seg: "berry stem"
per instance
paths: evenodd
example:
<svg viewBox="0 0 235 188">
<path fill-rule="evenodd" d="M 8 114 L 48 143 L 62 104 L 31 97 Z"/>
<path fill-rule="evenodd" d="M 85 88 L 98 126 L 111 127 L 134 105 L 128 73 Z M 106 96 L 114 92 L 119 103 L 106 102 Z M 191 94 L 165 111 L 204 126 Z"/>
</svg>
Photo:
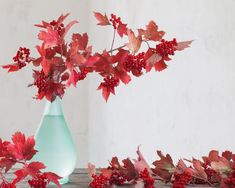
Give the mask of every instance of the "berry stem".
<svg viewBox="0 0 235 188">
<path fill-rule="evenodd" d="M 143 43 L 144 41 L 147 45 L 149 49 L 150 47 L 150 46 L 147 40 L 143 40 Z"/>
<path fill-rule="evenodd" d="M 127 45 L 123 45 L 121 46 L 108 51 L 108 53 L 111 53 L 112 55 L 112 51 L 113 52 L 120 49 L 125 47 Z"/>
<path fill-rule="evenodd" d="M 116 34 L 116 29 L 114 29 L 112 42 L 110 52 L 111 52 L 111 56 L 112 55 L 114 43 Z"/>
</svg>

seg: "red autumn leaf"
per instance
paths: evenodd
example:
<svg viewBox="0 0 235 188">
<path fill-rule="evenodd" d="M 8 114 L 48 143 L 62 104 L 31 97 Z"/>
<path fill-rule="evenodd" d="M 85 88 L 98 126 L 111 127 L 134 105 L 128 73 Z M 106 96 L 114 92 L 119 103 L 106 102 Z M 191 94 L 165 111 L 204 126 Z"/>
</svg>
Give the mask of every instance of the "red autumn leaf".
<svg viewBox="0 0 235 188">
<path fill-rule="evenodd" d="M 117 34 L 118 33 L 120 37 L 123 37 L 123 35 L 127 35 L 127 24 L 120 23 L 118 26 L 117 30 Z"/>
<path fill-rule="evenodd" d="M 126 45 L 131 51 L 135 53 L 138 52 L 139 48 L 140 49 L 142 41 L 141 36 L 142 35 L 138 35 L 137 38 L 134 33 L 131 29 L 128 29 L 127 31 L 129 43 L 126 44 Z"/>
<path fill-rule="evenodd" d="M 178 42 L 176 47 L 175 45 L 176 50 L 181 51 L 185 49 L 186 48 L 190 47 L 190 44 L 194 41 L 186 41 L 182 42 Z"/>
<path fill-rule="evenodd" d="M 126 171 L 125 174 L 127 176 L 127 180 L 131 180 L 136 178 L 137 176 L 138 178 L 138 174 L 136 170 L 134 165 L 128 157 L 127 159 L 125 159 L 122 161 L 124 165 L 125 171 Z"/>
<path fill-rule="evenodd" d="M 202 164 L 199 160 L 193 159 L 192 163 L 194 168 L 192 171 L 192 176 L 193 176 L 202 180 L 207 181 L 207 175 L 203 167 L 202 168 Z"/>
<path fill-rule="evenodd" d="M 51 67 L 50 61 L 45 58 L 42 58 L 41 64 L 42 66 L 43 71 L 46 76 L 49 75 Z"/>
<path fill-rule="evenodd" d="M 1 67 L 4 69 L 8 69 L 8 72 L 14 72 L 19 70 L 20 68 L 18 64 L 16 63 L 12 64 L 4 65 Z"/>
<path fill-rule="evenodd" d="M 65 14 L 66 15 L 61 14 L 61 15 L 57 20 L 57 25 L 59 25 L 64 22 L 64 21 L 69 15 L 69 13 Z"/>
<path fill-rule="evenodd" d="M 40 31 L 40 33 L 38 35 L 39 40 L 42 40 L 44 44 L 45 49 L 54 47 L 58 46 L 62 44 L 62 40 L 59 35 L 57 31 L 53 30 L 50 26 L 49 28 L 48 26 L 47 31 Z"/>
<path fill-rule="evenodd" d="M 150 47 L 145 54 L 145 57 L 144 57 L 146 61 L 146 72 L 147 72 L 151 71 L 152 67 L 156 65 L 155 64 L 161 60 L 163 58 L 152 49 Z"/>
<path fill-rule="evenodd" d="M 72 21 L 66 25 L 65 30 L 63 36 L 64 37 L 67 33 L 72 27 L 72 26 L 77 23 L 79 22 L 75 20 L 73 21 Z"/>
<path fill-rule="evenodd" d="M 6 174 L 16 163 L 17 162 L 13 159 L 10 159 L 6 157 L 5 157 L 1 159 L 0 160 L 0 169 L 4 170 Z M 0 156 L 1 158 L 1 154 Z"/>
<path fill-rule="evenodd" d="M 134 163 L 135 161 L 134 165 L 138 172 L 140 172 L 146 169 L 149 171 L 147 172 L 151 172 L 151 171 L 150 167 L 140 151 L 140 145 L 137 150 L 138 158 L 136 161 L 134 158 Z"/>
<path fill-rule="evenodd" d="M 178 174 L 182 174 L 186 171 L 187 167 L 183 160 L 181 159 L 180 159 L 177 164 L 176 169 L 176 173 Z"/>
<path fill-rule="evenodd" d="M 50 181 L 48 182 L 52 182 L 59 187 L 61 187 L 60 182 L 59 184 L 59 179 L 61 179 L 61 177 L 54 173 L 50 172 L 46 172 L 42 174 L 45 175 L 46 179 Z"/>
<path fill-rule="evenodd" d="M 25 164 L 23 168 L 18 170 L 14 173 L 16 176 L 16 177 L 13 182 L 15 184 L 26 178 L 28 176 L 36 177 L 36 175 L 40 173 L 42 169 L 45 169 L 45 165 L 43 163 L 39 162 L 31 162 L 31 163 L 27 165 Z"/>
<path fill-rule="evenodd" d="M 93 177 L 91 176 L 96 174 L 96 169 L 95 165 L 91 164 L 92 163 L 88 163 L 88 173 L 89 177 Z"/>
<path fill-rule="evenodd" d="M 31 160 L 34 155 L 35 155 L 37 151 L 34 149 L 35 143 L 35 141 L 33 137 L 29 137 L 26 139 L 24 134 L 20 133 L 21 132 L 16 132 L 12 137 L 13 144 L 9 144 L 8 146 L 8 150 L 16 159 L 21 160 Z"/>
<path fill-rule="evenodd" d="M 154 21 L 150 21 L 148 25 L 147 24 L 146 29 L 147 30 L 139 29 L 139 33 L 144 36 L 144 37 L 146 40 L 159 41 L 161 40 L 165 33 L 164 31 L 158 31 L 158 27 Z"/>
<path fill-rule="evenodd" d="M 224 151 L 222 154 L 222 157 L 226 158 L 229 162 L 232 158 L 233 154 L 232 152 L 227 150 L 228 151 Z"/>
<path fill-rule="evenodd" d="M 85 33 L 82 35 L 78 33 L 72 35 L 72 39 L 73 41 L 77 41 L 78 43 L 78 50 L 85 50 L 87 47 L 88 41 L 88 37 L 87 33 Z"/>
<path fill-rule="evenodd" d="M 69 73 L 68 72 L 64 73 L 61 77 L 61 81 L 65 81 L 69 79 Z"/>
<path fill-rule="evenodd" d="M 47 22 L 43 21 L 42 20 L 42 24 L 35 24 L 34 26 L 42 28 L 46 28 L 51 25 Z"/>
<path fill-rule="evenodd" d="M 202 158 L 204 162 L 210 165 L 212 161 L 219 161 L 220 157 L 219 156 L 219 152 L 214 150 L 212 150 L 211 152 L 210 150 L 208 157 L 207 156 L 203 156 Z"/>
<path fill-rule="evenodd" d="M 96 25 L 102 25 L 102 26 L 106 25 L 110 25 L 109 19 L 108 18 L 106 14 L 104 15 L 102 15 L 102 14 L 98 12 L 94 12 L 94 15 L 97 20 L 98 20 L 98 24 Z"/>
<path fill-rule="evenodd" d="M 230 162 L 225 158 L 224 157 L 220 157 L 219 161 L 212 161 L 211 164 L 212 169 L 216 171 L 216 172 L 220 172 L 221 174 L 225 174 L 225 175 L 233 170 L 232 169 Z"/>
<path fill-rule="evenodd" d="M 104 176 L 109 179 L 110 178 L 112 174 L 112 170 L 107 168 L 101 168 L 100 171 L 100 173 Z"/>
<path fill-rule="evenodd" d="M 69 77 L 66 85 L 69 86 L 70 86 L 72 83 L 74 87 L 76 87 L 76 83 L 77 85 L 79 75 L 77 71 L 73 70 Z"/>
<path fill-rule="evenodd" d="M 161 60 L 155 63 L 155 70 L 159 72 L 167 68 L 167 66 L 163 59 L 161 59 Z"/>
<path fill-rule="evenodd" d="M 119 78 L 124 84 L 128 84 L 131 80 L 130 74 L 129 76 L 128 74 L 125 70 L 120 68 L 117 66 L 117 68 L 116 66 L 114 70 L 115 72 L 115 76 Z"/>
<path fill-rule="evenodd" d="M 115 169 L 119 169 L 118 170 L 122 169 L 122 167 L 120 163 L 119 162 L 118 158 L 116 157 L 112 157 L 112 160 L 110 162 L 111 167 Z"/>
<path fill-rule="evenodd" d="M 174 167 L 173 161 L 170 155 L 168 154 L 165 156 L 163 155 L 161 151 L 157 151 L 157 153 L 160 158 L 160 160 L 156 160 L 153 164 L 155 167 L 156 168 L 152 169 L 154 173 L 162 178 L 166 181 L 170 181 L 173 174 L 175 170 L 175 165 Z"/>
</svg>

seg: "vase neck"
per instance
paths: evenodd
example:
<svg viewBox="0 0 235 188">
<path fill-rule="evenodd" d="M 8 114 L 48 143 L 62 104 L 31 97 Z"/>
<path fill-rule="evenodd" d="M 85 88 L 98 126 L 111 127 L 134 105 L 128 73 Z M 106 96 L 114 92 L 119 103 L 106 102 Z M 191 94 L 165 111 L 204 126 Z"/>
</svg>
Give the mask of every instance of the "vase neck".
<svg viewBox="0 0 235 188">
<path fill-rule="evenodd" d="M 61 101 L 57 96 L 56 98 L 53 102 L 47 101 L 46 104 L 44 111 L 44 115 L 48 115 L 59 116 L 63 115 L 62 107 L 61 105 Z"/>
</svg>

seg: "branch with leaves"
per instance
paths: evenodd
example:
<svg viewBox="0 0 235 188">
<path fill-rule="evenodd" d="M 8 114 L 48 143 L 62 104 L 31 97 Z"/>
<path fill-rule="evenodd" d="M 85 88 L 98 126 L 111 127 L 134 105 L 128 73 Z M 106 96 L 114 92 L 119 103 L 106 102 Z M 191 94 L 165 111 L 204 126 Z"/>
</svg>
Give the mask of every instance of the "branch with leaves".
<svg viewBox="0 0 235 188">
<path fill-rule="evenodd" d="M 34 148 L 35 144 L 35 141 L 33 137 L 26 138 L 24 134 L 17 131 L 12 137 L 12 142 L 0 140 L 0 188 L 16 188 L 17 184 L 25 179 L 29 177 L 28 183 L 29 187 L 36 188 L 46 188 L 51 181 L 59 187 L 60 187 L 59 181 L 60 177 L 52 172 L 42 172 L 42 170 L 46 168 L 44 164 L 40 162 L 31 161 L 33 157 L 37 152 Z M 8 181 L 6 176 L 10 170 L 14 170 L 15 179 Z M 17 165 L 17 169 L 12 168 Z"/>
<path fill-rule="evenodd" d="M 163 155 L 161 151 L 157 151 L 158 159 L 152 163 L 152 167 L 149 165 L 138 148 L 137 152 L 138 158 L 132 160 L 128 157 L 120 162 L 117 157 L 113 157 L 107 168 L 103 168 L 97 173 L 94 165 L 90 163 L 88 165 L 88 171 L 92 180 L 89 187 L 96 188 L 103 188 L 115 185 L 133 185 L 137 188 L 153 188 L 161 182 L 172 185 L 173 188 L 186 188 L 187 185 L 206 185 L 214 187 L 229 188 L 235 188 L 235 155 L 230 151 L 225 151 L 220 156 L 218 151 L 213 150 L 209 152 L 208 156 L 204 156 L 201 161 L 192 157 L 192 160 L 184 159 L 180 159 L 176 165 L 174 164 L 170 154 Z"/>
<path fill-rule="evenodd" d="M 65 37 L 73 25 L 79 23 L 74 20 L 65 25 L 64 21 L 70 14 L 62 15 L 56 20 L 49 22 L 43 21 L 35 26 L 41 28 L 37 37 L 42 43 L 36 46 L 39 57 L 30 57 L 30 49 L 26 48 L 20 47 L 13 59 L 14 63 L 2 66 L 4 69 L 8 69 L 8 73 L 18 71 L 30 64 L 34 66 L 33 74 L 34 82 L 28 86 L 35 86 L 37 89 L 36 99 L 41 99 L 45 98 L 50 101 L 54 101 L 57 96 L 62 98 L 66 89 L 72 85 L 76 86 L 78 82 L 85 79 L 89 73 L 98 73 L 103 80 L 97 88 L 102 91 L 103 98 L 107 101 L 111 93 L 115 95 L 115 88 L 122 82 L 127 85 L 131 80 L 131 75 L 137 77 L 141 76 L 145 72 L 150 72 L 154 67 L 156 71 L 161 71 L 167 68 L 166 62 L 171 61 L 170 57 L 174 55 L 176 51 L 180 51 L 188 47 L 193 41 L 179 42 L 175 39 L 169 41 L 163 39 L 165 32 L 160 30 L 154 21 L 150 21 L 145 29 L 138 29 L 136 33 L 122 22 L 121 18 L 113 14 L 109 16 L 94 11 L 94 16 L 98 21 L 98 25 L 103 26 L 108 26 L 113 28 L 113 39 L 109 50 L 104 49 L 101 53 L 92 51 L 92 46 L 88 44 L 88 37 L 87 33 L 73 33 L 71 41 L 65 41 Z M 121 38 L 126 37 L 127 41 L 120 47 L 114 47 L 117 35 Z M 140 51 L 142 43 L 146 43 L 148 48 L 146 51 Z M 154 44 L 151 48 L 150 42 Z"/>
</svg>

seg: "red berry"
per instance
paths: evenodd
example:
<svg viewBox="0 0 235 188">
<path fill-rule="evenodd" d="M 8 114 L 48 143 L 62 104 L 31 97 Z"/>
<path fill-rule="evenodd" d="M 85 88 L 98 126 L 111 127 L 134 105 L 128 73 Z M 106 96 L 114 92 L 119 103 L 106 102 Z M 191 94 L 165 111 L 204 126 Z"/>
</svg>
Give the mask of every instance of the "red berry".
<svg viewBox="0 0 235 188">
<path fill-rule="evenodd" d="M 115 171 L 113 172 L 112 173 L 109 181 L 110 183 L 110 185 L 123 185 L 127 180 L 126 176 L 122 173 Z"/>
<path fill-rule="evenodd" d="M 59 35 L 62 35 L 64 33 L 65 27 L 64 29 L 64 25 L 62 22 L 59 26 L 58 23 L 58 22 L 54 20 L 50 22 L 50 24 L 54 29 L 55 30 L 57 31 Z"/>
<path fill-rule="evenodd" d="M 156 53 L 157 53 L 163 57 L 164 58 L 169 56 L 170 55 L 174 55 L 174 51 L 176 50 L 175 46 L 177 45 L 177 42 L 175 38 L 171 41 L 167 41 L 163 39 L 162 39 L 160 44 L 156 45 Z"/>
<path fill-rule="evenodd" d="M 141 76 L 142 74 L 142 69 L 145 69 L 146 65 L 146 62 L 144 58 L 145 54 L 146 53 L 142 52 L 135 56 L 135 55 L 128 54 L 130 55 L 128 55 L 126 60 L 124 64 L 124 67 L 127 72 L 132 72 L 133 75 L 137 76 Z"/>
<path fill-rule="evenodd" d="M 27 65 L 25 64 L 30 62 L 29 56 L 30 54 L 30 49 L 28 49 L 24 47 L 25 48 L 21 47 L 20 47 L 15 56 L 13 57 L 13 61 L 17 63 L 20 69 L 24 67 L 25 66 Z"/>
<path fill-rule="evenodd" d="M 144 169 L 144 170 L 140 172 L 140 177 L 143 181 L 144 183 L 144 187 L 147 188 L 155 188 L 154 183 L 155 182 L 154 178 L 152 178 L 147 168 Z"/>
<path fill-rule="evenodd" d="M 92 175 L 93 180 L 92 181 L 89 185 L 90 187 L 95 188 L 104 188 L 108 186 L 109 179 L 102 174 L 98 175 Z"/>
<path fill-rule="evenodd" d="M 185 172 L 181 174 L 174 174 L 175 181 L 174 179 L 173 184 L 173 188 L 186 188 L 186 186 L 192 179 L 192 177 L 190 173 L 186 172 Z"/>
<path fill-rule="evenodd" d="M 41 92 L 46 90 L 47 86 L 47 84 L 48 76 L 45 76 L 44 72 L 42 70 L 41 72 L 37 72 L 37 76 L 34 82 L 34 85 L 37 86 L 38 90 L 38 93 L 42 93 Z"/>
<path fill-rule="evenodd" d="M 107 76 L 104 78 L 104 82 L 101 83 L 101 86 L 106 88 L 109 92 L 114 92 L 114 88 L 118 86 L 119 84 L 119 79 L 114 77 Z"/>
<path fill-rule="evenodd" d="M 35 188 L 46 188 L 47 184 L 49 183 L 48 180 L 45 175 L 41 174 L 43 175 L 39 175 L 34 178 L 35 179 L 28 180 L 28 183 L 30 187 Z"/>
<path fill-rule="evenodd" d="M 117 16 L 113 14 L 111 14 L 110 23 L 111 21 L 114 28 L 115 29 L 117 29 L 120 23 L 121 24 L 122 24 L 121 19 L 119 16 L 117 19 Z"/>
</svg>

